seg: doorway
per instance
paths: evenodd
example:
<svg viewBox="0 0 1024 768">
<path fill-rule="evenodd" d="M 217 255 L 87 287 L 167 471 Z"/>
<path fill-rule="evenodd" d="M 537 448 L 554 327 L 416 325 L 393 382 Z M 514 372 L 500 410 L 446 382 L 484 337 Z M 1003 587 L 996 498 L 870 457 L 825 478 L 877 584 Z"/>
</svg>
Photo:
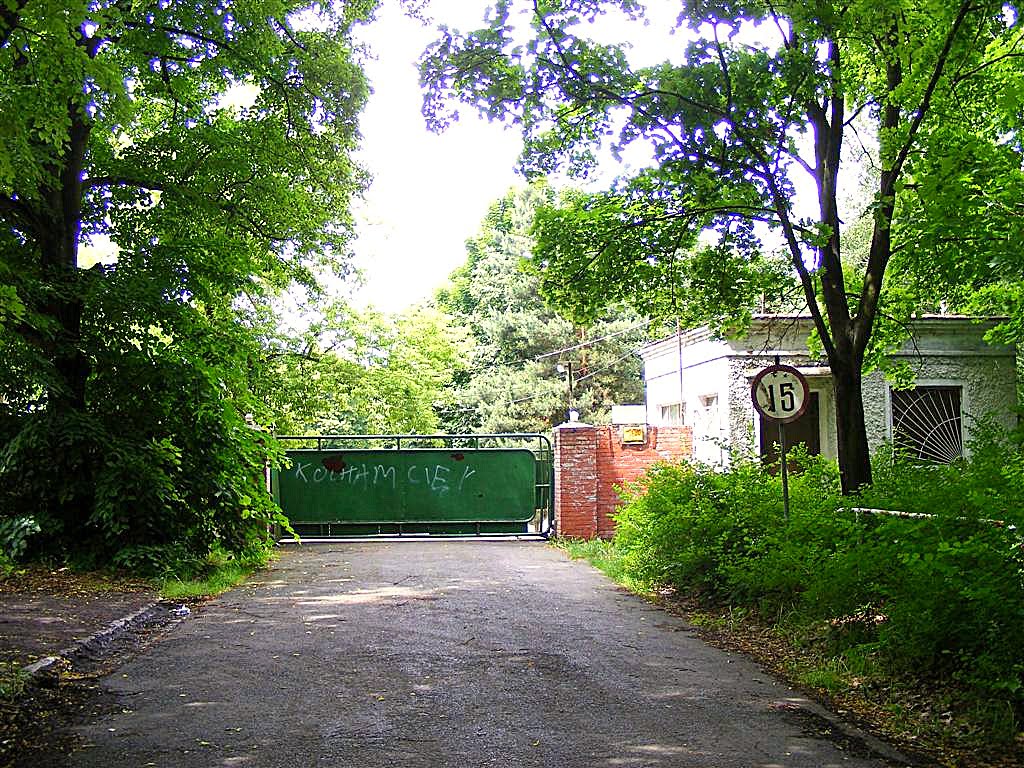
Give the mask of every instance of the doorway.
<svg viewBox="0 0 1024 768">
<path fill-rule="evenodd" d="M 821 455 L 821 436 L 819 416 L 819 393 L 811 391 L 807 407 L 802 415 L 794 421 L 786 424 L 784 428 L 785 448 L 788 453 L 794 446 L 803 443 L 810 455 Z M 760 420 L 760 454 L 767 464 L 778 462 L 779 427 L 777 423 L 769 421 L 761 415 Z"/>
</svg>

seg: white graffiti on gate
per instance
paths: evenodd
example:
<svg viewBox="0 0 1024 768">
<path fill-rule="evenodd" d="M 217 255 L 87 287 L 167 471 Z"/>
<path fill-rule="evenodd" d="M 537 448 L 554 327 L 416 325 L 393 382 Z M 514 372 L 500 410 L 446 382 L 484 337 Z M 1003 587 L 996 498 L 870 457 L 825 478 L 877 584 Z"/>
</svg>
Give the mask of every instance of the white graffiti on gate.
<svg viewBox="0 0 1024 768">
<path fill-rule="evenodd" d="M 296 461 L 293 470 L 294 478 L 304 483 L 339 483 L 355 488 L 369 489 L 381 487 L 396 490 L 400 484 L 412 486 L 423 486 L 428 490 L 441 496 L 463 492 L 467 481 L 477 473 L 469 466 L 463 467 L 461 473 L 443 465 L 413 465 L 403 472 L 393 465 L 379 464 L 356 464 L 335 470 L 309 462 Z"/>
</svg>

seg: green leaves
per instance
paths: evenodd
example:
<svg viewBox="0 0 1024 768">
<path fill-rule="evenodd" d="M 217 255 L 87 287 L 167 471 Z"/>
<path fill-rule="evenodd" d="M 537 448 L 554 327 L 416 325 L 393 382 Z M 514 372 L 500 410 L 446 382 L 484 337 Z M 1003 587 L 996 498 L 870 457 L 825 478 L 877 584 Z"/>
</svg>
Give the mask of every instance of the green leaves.
<svg viewBox="0 0 1024 768">
<path fill-rule="evenodd" d="M 722 221 L 717 244 L 701 236 L 702 226 L 715 215 L 707 209 L 678 207 L 681 200 L 648 202 L 640 195 L 566 193 L 559 206 L 540 209 L 534 228 L 538 241 L 533 257 L 544 294 L 556 304 L 571 311 L 579 321 L 594 318 L 610 303 L 629 303 L 647 317 L 678 318 L 686 325 L 709 323 L 718 328 L 735 327 L 763 295 L 776 292 L 785 278 L 778 264 L 762 256 L 743 221 Z"/>
<path fill-rule="evenodd" d="M 467 263 L 452 275 L 453 287 L 440 293 L 436 302 L 452 316 L 452 322 L 466 325 L 475 344 L 465 370 L 456 377 L 455 401 L 443 413 L 449 431 L 518 432 L 541 432 L 565 420 L 570 403 L 568 375 L 573 377 L 572 405 L 588 420 L 603 419 L 612 404 L 640 401 L 642 394 L 638 363 L 633 353 L 647 335 L 638 317 L 624 306 L 609 312 L 598 312 L 580 324 L 571 323 L 544 302 L 540 291 L 545 272 L 536 268 L 542 257 L 531 252 L 535 244 L 530 225 L 555 197 L 549 186 L 539 183 L 525 189 L 512 191 L 493 205 L 477 236 L 467 244 Z"/>
<path fill-rule="evenodd" d="M 686 465 L 658 465 L 632 487 L 616 518 L 615 548 L 621 555 L 622 575 L 653 589 L 667 585 L 715 603 L 763 612 L 832 656 L 868 651 L 879 676 L 908 675 L 945 682 L 967 704 L 997 700 L 1005 707 L 1020 712 L 1024 605 L 1019 532 L 991 524 L 990 515 L 1019 522 L 1022 489 L 1017 479 L 1022 455 L 1006 434 L 992 428 L 973 444 L 971 458 L 954 467 L 921 467 L 884 454 L 876 457 L 876 483 L 855 506 L 923 514 L 918 517 L 855 513 L 841 496 L 835 466 L 816 457 L 799 456 L 801 472 L 790 475 L 791 514 L 782 516 L 780 482 L 756 461 L 736 456 L 728 469 Z"/>
<path fill-rule="evenodd" d="M 349 31 L 375 8 L 370 1 L 323 7 L 300 0 L 141 3 L 29 0 L 15 3 L 0 36 L 0 157 L 0 346 L 11 363 L 0 375 L 0 477 L 11 478 L 4 491 L 5 510 L 38 509 L 52 549 L 83 550 L 105 558 L 124 546 L 143 553 L 174 545 L 178 554 L 201 556 L 219 541 L 229 551 L 264 542 L 279 514 L 261 486 L 264 461 L 278 450 L 254 424 L 270 424 L 276 415 L 258 395 L 273 372 L 274 304 L 285 290 L 316 292 L 316 275 L 345 273 L 351 222 L 347 206 L 367 181 L 351 157 L 358 138 L 356 120 L 368 92 Z M 110 241 L 117 257 L 81 270 L 80 246 Z M 47 472 L 47 452 L 38 450 L 45 435 L 59 440 L 64 452 Z"/>
<path fill-rule="evenodd" d="M 944 0 L 750 3 L 742 0 L 700 0 L 686 4 L 687 41 L 681 59 L 647 67 L 633 66 L 626 51 L 632 14 L 620 16 L 623 43 L 611 46 L 588 39 L 583 9 L 573 4 L 505 3 L 500 18 L 472 34 L 447 34 L 421 61 L 429 124 L 444 127 L 437 117 L 454 103 L 467 104 L 522 129 L 525 149 L 521 165 L 528 176 L 559 172 L 586 179 L 598 163 L 630 155 L 633 162 L 606 192 L 567 198 L 538 217 L 536 259 L 546 295 L 577 318 L 592 318 L 608 305 L 628 300 L 641 312 L 734 329 L 753 308 L 809 312 L 832 370 L 847 373 L 835 379 L 839 401 L 860 399 L 857 373 L 878 362 L 870 340 L 881 315 L 892 315 L 896 324 L 938 303 L 940 294 L 890 288 L 886 270 L 908 273 L 901 250 L 925 250 L 939 239 L 911 234 L 941 229 L 943 241 L 955 242 L 950 219 L 964 216 L 981 225 L 978 179 L 995 180 L 979 166 L 968 174 L 959 150 L 949 151 L 938 138 L 953 124 L 969 135 L 1001 125 L 1000 143 L 1016 145 L 1021 115 L 999 120 L 990 95 L 1002 90 L 984 84 L 1001 72 L 1010 87 L 1004 105 L 1015 105 L 1020 36 L 1015 9 L 997 0 L 950 2 Z M 861 264 L 844 258 L 839 196 L 850 164 L 849 140 L 864 142 L 852 125 L 859 124 L 878 145 L 867 255 Z M 864 423 L 843 423 L 843 486 L 850 491 L 871 480 Z M 935 162 L 938 182 L 925 189 L 920 174 Z M 965 100 L 980 107 L 978 115 L 960 115 Z M 1000 226 L 1012 231 L 1016 214 L 1000 216 Z M 594 2 L 585 8 L 615 11 L 618 4 Z M 765 256 L 780 253 L 787 267 Z"/>
</svg>

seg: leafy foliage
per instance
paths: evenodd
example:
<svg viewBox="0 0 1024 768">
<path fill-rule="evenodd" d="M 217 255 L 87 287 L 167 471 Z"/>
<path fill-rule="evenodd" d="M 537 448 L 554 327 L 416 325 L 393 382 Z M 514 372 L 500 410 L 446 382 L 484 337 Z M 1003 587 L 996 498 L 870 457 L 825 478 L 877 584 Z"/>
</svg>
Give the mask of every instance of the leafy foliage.
<svg viewBox="0 0 1024 768">
<path fill-rule="evenodd" d="M 279 452 L 258 425 L 272 422 L 271 408 L 255 394 L 271 374 L 272 351 L 264 344 L 275 321 L 265 310 L 282 291 L 298 286 L 315 295 L 318 271 L 344 272 L 349 200 L 366 182 L 350 158 L 366 87 L 350 38 L 351 25 L 370 16 L 374 2 L 350 2 L 329 7 L 291 0 L 150 3 L 19 0 L 0 9 L 0 347 L 9 363 L 0 374 L 0 482 L 4 515 L 34 517 L 43 528 L 33 545 L 80 558 L 159 570 L 170 560 L 203 556 L 216 544 L 235 552 L 267 540 L 269 525 L 282 520 L 263 488 L 263 466 Z"/>
<path fill-rule="evenodd" d="M 1022 117 L 1021 96 L 1024 91 L 1024 72 L 1011 39 L 997 38 L 987 46 L 988 64 L 968 73 L 958 73 L 950 100 L 942 105 L 944 121 L 930 126 L 921 138 L 925 151 L 912 158 L 900 203 L 901 214 L 894 236 L 899 245 L 891 267 L 902 288 L 888 313 L 899 314 L 911 302 L 920 307 L 1006 317 L 992 335 L 1000 341 L 1019 344 L 1024 337 L 1024 275 L 1017 245 L 1024 234 L 1018 203 L 1024 193 L 1023 146 L 1019 135 Z M 1005 13 L 1019 13 L 1008 6 Z"/>
<path fill-rule="evenodd" d="M 623 308 L 607 312 L 583 326 L 571 323 L 546 304 L 540 293 L 538 275 L 526 269 L 534 243 L 534 216 L 555 193 L 541 183 L 511 192 L 492 206 L 476 237 L 467 242 L 467 262 L 452 274 L 451 286 L 439 292 L 435 302 L 450 315 L 452 323 L 465 325 L 475 345 L 457 386 L 451 407 L 442 415 L 450 432 L 543 432 L 564 421 L 570 404 L 586 421 L 606 420 L 611 404 L 637 402 L 643 398 L 638 358 L 632 353 L 645 337 L 644 325 L 633 311 Z M 571 363 L 573 382 L 572 402 L 568 394 L 568 367 Z M 590 345 L 587 341 L 613 337 Z"/>
<path fill-rule="evenodd" d="M 642 6 L 632 0 L 569 0 L 555 3 L 500 2 L 484 28 L 465 34 L 446 29 L 422 59 L 422 78 L 430 88 L 423 107 L 429 123 L 440 130 L 456 117 L 461 104 L 521 128 L 526 146 L 522 163 L 528 175 L 562 170 L 586 178 L 605 153 L 649 155 L 602 193 L 571 194 L 539 215 L 536 260 L 546 293 L 580 317 L 591 317 L 608 301 L 629 300 L 645 312 L 671 313 L 692 322 L 711 322 L 727 333 L 743 323 L 759 296 L 770 294 L 787 304 L 786 283 L 795 281 L 831 367 L 836 397 L 842 487 L 849 494 L 872 480 L 860 388 L 865 359 L 880 312 L 904 320 L 918 295 L 900 291 L 887 303 L 886 274 L 893 256 L 913 243 L 913 231 L 924 229 L 948 241 L 959 235 L 952 223 L 973 220 L 1014 199 L 1015 184 L 986 201 L 940 189 L 948 176 L 958 179 L 993 156 L 1013 167 L 1013 152 L 991 150 L 993 135 L 943 145 L 943 124 L 952 118 L 959 136 L 968 136 L 973 116 L 955 117 L 958 101 L 967 90 L 985 91 L 988 76 L 1001 66 L 1015 70 L 1022 40 L 1016 6 L 999 0 L 763 3 L 740 0 L 686 2 L 675 31 L 687 39 L 678 61 L 634 67 L 624 44 L 596 43 L 587 24 L 599 16 L 615 14 L 621 30 L 642 22 Z M 870 240 L 861 272 L 852 276 L 844 263 L 838 202 L 845 141 L 855 116 L 870 122 L 878 148 L 878 166 L 870 210 Z M 938 170 L 920 190 L 930 201 L 913 213 L 904 198 L 931 164 Z M 801 183 L 813 185 L 817 206 L 813 216 L 800 215 L 793 201 Z M 1017 79 L 1006 97 L 991 97 L 1016 108 Z M 1001 125 L 1011 135 L 1020 128 L 1019 113 Z M 992 105 L 979 98 L 970 102 L 987 115 Z M 785 262 L 784 281 L 776 249 Z M 921 249 L 922 260 L 937 255 Z"/>
<path fill-rule="evenodd" d="M 267 354 L 267 365 L 253 386 L 278 434 L 298 435 L 326 434 L 432 433 L 439 428 L 437 413 L 450 398 L 449 386 L 464 365 L 467 342 L 461 330 L 453 328 L 445 315 L 430 308 L 415 307 L 395 316 L 384 316 L 371 309 L 360 311 L 341 305 L 317 305 L 311 308 L 315 318 L 301 317 L 305 329 L 300 333 L 273 328 L 263 341 Z"/>
<path fill-rule="evenodd" d="M 32 518 L 24 517 L 20 518 L 8 518 L 0 521 L 0 562 L 17 560 L 27 549 L 29 538 L 40 531 L 38 523 Z"/>
</svg>

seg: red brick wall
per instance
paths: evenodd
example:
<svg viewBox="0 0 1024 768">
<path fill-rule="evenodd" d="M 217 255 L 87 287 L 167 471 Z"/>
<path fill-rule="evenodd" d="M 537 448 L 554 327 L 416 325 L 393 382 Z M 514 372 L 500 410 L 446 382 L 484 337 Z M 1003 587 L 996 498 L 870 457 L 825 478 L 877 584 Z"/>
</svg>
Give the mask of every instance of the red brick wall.
<svg viewBox="0 0 1024 768">
<path fill-rule="evenodd" d="M 597 535 L 597 508 L 598 486 L 597 455 L 597 433 L 594 427 L 576 422 L 556 427 L 555 436 L 556 440 L 554 468 L 556 529 L 560 535 L 591 539 Z"/>
<path fill-rule="evenodd" d="M 644 444 L 626 445 L 622 444 L 622 428 L 617 426 L 592 426 L 573 422 L 556 428 L 555 469 L 555 511 L 557 531 L 560 536 L 579 538 L 610 537 L 615 530 L 611 516 L 621 500 L 614 487 L 639 479 L 651 464 L 666 460 L 681 460 L 692 456 L 692 430 L 688 427 L 648 427 Z"/>
</svg>

